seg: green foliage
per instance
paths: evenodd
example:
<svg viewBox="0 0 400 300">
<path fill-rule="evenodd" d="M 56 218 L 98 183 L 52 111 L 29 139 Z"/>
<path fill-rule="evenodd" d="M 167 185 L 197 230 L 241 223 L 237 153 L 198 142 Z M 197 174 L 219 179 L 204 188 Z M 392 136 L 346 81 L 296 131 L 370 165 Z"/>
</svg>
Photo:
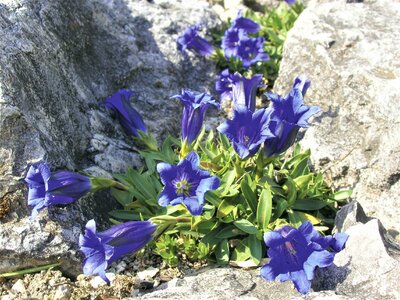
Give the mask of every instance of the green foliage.
<svg viewBox="0 0 400 300">
<path fill-rule="evenodd" d="M 295 146 L 291 156 L 281 156 L 273 158 L 265 158 L 262 149 L 257 155 L 246 160 L 240 159 L 224 135 L 211 132 L 201 142 L 197 142 L 194 147 L 201 159 L 201 166 L 218 176 L 222 182 L 219 188 L 206 194 L 206 202 L 203 215 L 192 217 L 184 205 L 161 207 L 157 204 L 157 197 L 163 188 L 155 168 L 157 162 L 166 160 L 172 163 L 178 162 L 180 145 L 169 138 L 159 152 L 150 150 L 141 152 L 148 169 L 136 171 L 131 168 L 126 174 L 114 176 L 129 190 L 123 191 L 114 188 L 112 193 L 124 208 L 110 212 L 112 218 L 118 220 L 146 220 L 151 218 L 158 226 L 154 250 L 170 265 L 177 265 L 179 254 L 184 253 L 189 260 L 195 260 L 207 258 L 221 265 L 232 263 L 240 265 L 249 260 L 254 265 L 258 265 L 265 252 L 265 247 L 262 238 L 264 232 L 278 228 L 286 224 L 297 227 L 308 220 L 322 231 L 332 227 L 334 216 L 341 203 L 351 195 L 351 191 L 341 191 L 334 193 L 321 174 L 312 172 L 309 167 L 310 150 L 301 151 L 299 145 Z"/>
<path fill-rule="evenodd" d="M 221 70 L 227 68 L 232 72 L 236 71 L 249 76 L 253 74 L 262 74 L 269 88 L 271 89 L 278 75 L 280 62 L 282 58 L 283 46 L 285 40 L 288 32 L 293 26 L 295 21 L 303 10 L 305 5 L 300 0 L 294 5 L 288 5 L 284 2 L 276 8 L 267 8 L 264 13 L 259 13 L 248 10 L 244 16 L 251 19 L 261 25 L 260 31 L 257 34 L 251 35 L 257 37 L 261 36 L 265 38 L 264 49 L 270 56 L 270 60 L 266 62 L 259 62 L 251 66 L 249 70 L 245 70 L 238 59 L 231 59 L 230 61 L 226 59 L 223 52 L 220 48 L 222 37 L 225 31 L 230 25 L 230 20 L 222 25 L 221 27 L 213 30 L 212 35 L 214 45 L 217 49 L 215 53 L 211 58 L 216 61 L 217 67 Z"/>
</svg>

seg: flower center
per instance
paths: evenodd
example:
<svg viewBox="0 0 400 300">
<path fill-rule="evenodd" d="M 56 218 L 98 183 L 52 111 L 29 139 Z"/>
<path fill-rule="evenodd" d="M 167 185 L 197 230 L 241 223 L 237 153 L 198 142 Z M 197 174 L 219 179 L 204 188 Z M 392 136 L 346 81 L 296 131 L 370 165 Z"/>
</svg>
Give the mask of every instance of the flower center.
<svg viewBox="0 0 400 300">
<path fill-rule="evenodd" d="M 288 240 L 287 242 L 285 242 L 286 249 L 290 252 L 289 253 L 293 255 L 296 254 L 296 251 L 293 246 L 292 243 L 291 244 Z"/>
<path fill-rule="evenodd" d="M 191 185 L 187 180 L 186 178 L 182 178 L 181 180 L 176 182 L 175 184 L 176 192 L 179 195 L 183 195 L 188 196 L 190 195 L 190 191 Z"/>
</svg>

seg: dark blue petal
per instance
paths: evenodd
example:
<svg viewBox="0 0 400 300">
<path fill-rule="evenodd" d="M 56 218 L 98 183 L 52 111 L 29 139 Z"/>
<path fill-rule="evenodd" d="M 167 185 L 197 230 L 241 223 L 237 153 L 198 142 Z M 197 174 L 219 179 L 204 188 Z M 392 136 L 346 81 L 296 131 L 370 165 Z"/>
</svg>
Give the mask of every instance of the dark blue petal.
<svg viewBox="0 0 400 300">
<path fill-rule="evenodd" d="M 201 93 L 193 91 L 186 89 L 184 89 L 180 95 L 176 95 L 172 97 L 180 100 L 184 106 L 182 118 L 181 123 L 181 129 L 182 141 L 186 140 L 189 144 L 193 142 L 199 134 L 201 130 L 205 113 L 209 106 L 214 106 L 219 108 L 219 105 L 214 98 L 210 95 L 205 93 Z"/>
<path fill-rule="evenodd" d="M 124 130 L 128 135 L 138 136 L 138 130 L 145 132 L 147 132 L 147 129 L 140 114 L 133 108 L 129 100 L 135 93 L 132 91 L 126 89 L 122 89 L 117 92 L 110 97 L 99 103 L 104 105 L 112 111 L 113 111 Z"/>
<path fill-rule="evenodd" d="M 78 199 L 87 193 L 91 190 L 91 185 L 90 178 L 73 172 L 67 171 L 58 171 L 51 176 L 48 182 L 48 188 L 47 192 L 55 196 L 62 196 L 69 197 L 74 199 Z"/>
<path fill-rule="evenodd" d="M 200 204 L 198 200 L 196 197 L 191 197 L 189 198 L 185 198 L 183 202 L 189 211 L 193 216 L 196 216 L 201 214 L 203 210 L 203 206 L 201 202 Z"/>
<path fill-rule="evenodd" d="M 249 79 L 245 77 L 238 77 L 239 80 L 235 81 L 232 86 L 232 94 L 234 109 L 238 109 L 242 106 L 247 107 L 251 112 L 255 112 L 256 99 L 256 95 L 258 87 L 262 86 L 262 74 L 257 74 Z"/>
<path fill-rule="evenodd" d="M 165 185 L 169 184 L 176 178 L 177 174 L 177 170 L 176 166 L 166 163 L 162 162 L 157 164 L 157 171 L 160 175 L 161 182 Z"/>
<path fill-rule="evenodd" d="M 232 26 L 232 28 L 241 29 L 248 33 L 256 33 L 259 31 L 260 27 L 260 25 L 250 19 L 243 17 L 239 16 L 233 21 Z"/>
<path fill-rule="evenodd" d="M 213 53 L 213 48 L 211 44 L 206 40 L 203 37 L 199 36 L 198 32 L 201 28 L 197 25 L 193 25 L 184 30 L 184 34 L 177 39 L 177 47 L 179 51 L 192 50 L 200 55 L 207 56 Z"/>
<path fill-rule="evenodd" d="M 294 284 L 296 289 L 300 292 L 300 293 L 305 294 L 309 291 L 311 287 L 311 283 L 307 278 L 306 273 L 302 270 L 298 271 L 292 272 L 290 274 L 290 277 Z"/>
<path fill-rule="evenodd" d="M 158 197 L 158 203 L 159 205 L 164 207 L 169 205 L 171 201 L 177 197 L 176 191 L 173 187 L 169 186 L 165 186 L 165 187 L 161 193 Z"/>
</svg>

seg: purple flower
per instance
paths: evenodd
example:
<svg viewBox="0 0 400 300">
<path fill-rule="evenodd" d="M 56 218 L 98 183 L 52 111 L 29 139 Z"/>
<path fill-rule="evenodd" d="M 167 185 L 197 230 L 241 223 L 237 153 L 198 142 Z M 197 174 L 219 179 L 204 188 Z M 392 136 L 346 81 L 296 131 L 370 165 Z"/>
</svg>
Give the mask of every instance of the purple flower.
<svg viewBox="0 0 400 300">
<path fill-rule="evenodd" d="M 176 95 L 172 97 L 180 100 L 184 106 L 183 111 L 181 123 L 181 133 L 183 141 L 187 140 L 187 143 L 190 144 L 196 139 L 200 132 L 203 124 L 203 121 L 206 110 L 211 106 L 219 107 L 219 105 L 213 97 L 209 94 L 196 92 L 188 89 L 183 89 L 180 95 Z"/>
<path fill-rule="evenodd" d="M 185 29 L 184 34 L 177 39 L 177 46 L 179 51 L 183 52 L 187 49 L 188 50 L 192 50 L 199 54 L 203 56 L 208 56 L 212 54 L 213 48 L 211 44 L 206 40 L 198 35 L 198 31 L 200 30 L 200 25 L 194 25 Z"/>
<path fill-rule="evenodd" d="M 245 37 L 240 40 L 237 49 L 237 55 L 241 60 L 244 68 L 247 69 L 254 63 L 261 61 L 269 61 L 269 55 L 263 51 L 264 37 L 253 38 Z"/>
<path fill-rule="evenodd" d="M 290 5 L 292 5 L 296 3 L 296 0 L 285 0 L 286 3 Z"/>
<path fill-rule="evenodd" d="M 129 98 L 136 94 L 132 91 L 127 89 L 121 89 L 113 95 L 100 103 L 104 105 L 114 113 L 119 121 L 124 130 L 128 135 L 132 135 L 139 138 L 138 130 L 143 132 L 147 132 L 147 129 L 140 114 L 133 108 L 129 100 Z"/>
<path fill-rule="evenodd" d="M 257 74 L 253 76 L 253 77 L 249 79 L 243 76 L 240 76 L 237 72 L 236 76 L 236 80 L 232 86 L 232 94 L 234 110 L 240 107 L 245 107 L 252 112 L 256 111 L 255 110 L 256 104 L 256 96 L 258 87 L 263 86 L 262 81 L 262 74 Z"/>
<path fill-rule="evenodd" d="M 308 106 L 303 104 L 303 98 L 307 90 L 310 85 L 310 81 L 301 77 L 297 77 L 289 94 L 284 97 L 271 93 L 266 94 L 270 99 L 272 103 L 272 109 L 270 126 L 269 127 L 271 131 L 276 137 L 265 142 L 264 149 L 266 156 L 269 157 L 280 154 L 288 149 L 294 142 L 300 128 L 308 128 L 308 120 L 311 116 L 320 111 L 319 107 L 315 106 Z"/>
<path fill-rule="evenodd" d="M 192 215 L 201 215 L 205 198 L 206 191 L 218 189 L 221 181 L 215 176 L 210 176 L 209 172 L 200 169 L 200 159 L 196 152 L 191 152 L 182 160 L 177 165 L 173 165 L 166 163 L 159 163 L 157 166 L 157 170 L 160 175 L 161 180 L 164 185 L 164 188 L 158 198 L 158 203 L 162 206 L 184 204 Z"/>
<path fill-rule="evenodd" d="M 96 232 L 96 224 L 94 220 L 90 220 L 86 225 L 85 234 L 79 236 L 79 244 L 81 252 L 86 256 L 83 262 L 83 271 L 85 275 L 99 275 L 105 282 L 110 283 L 106 276 L 105 271 L 112 262 L 129 253 L 133 253 L 144 247 L 149 242 L 152 240 L 153 236 L 152 236 L 156 229 L 155 225 L 149 221 L 132 221 L 112 226 L 110 229 L 102 232 Z"/>
<path fill-rule="evenodd" d="M 238 49 L 239 43 L 242 39 L 247 37 L 246 33 L 241 29 L 233 28 L 229 28 L 229 29 L 225 31 L 223 38 L 222 37 L 221 48 L 223 49 L 225 57 L 228 59 L 231 57 L 237 57 L 238 55 Z"/>
<path fill-rule="evenodd" d="M 238 154 L 240 158 L 244 159 L 255 154 L 266 139 L 274 137 L 268 127 L 270 113 L 270 109 L 261 109 L 254 113 L 245 107 L 241 107 L 233 111 L 233 119 L 227 121 L 219 126 L 217 130 L 226 135 L 232 142 L 235 150 Z"/>
<path fill-rule="evenodd" d="M 229 69 L 224 69 L 221 73 L 218 80 L 216 82 L 216 87 L 215 85 L 216 90 L 220 95 L 221 102 L 222 101 L 224 101 L 228 99 L 232 99 L 232 86 L 237 82 L 241 80 L 241 76 L 238 73 L 232 74 L 229 71 Z"/>
<path fill-rule="evenodd" d="M 240 10 L 236 18 L 232 23 L 231 27 L 230 28 L 240 29 L 244 31 L 246 33 L 257 33 L 260 29 L 260 25 L 250 19 L 243 17 L 241 12 Z"/>
<path fill-rule="evenodd" d="M 69 204 L 75 201 L 91 190 L 92 189 L 90 178 L 73 172 L 65 171 L 60 171 L 51 175 L 50 168 L 46 163 L 38 163 L 30 167 L 25 178 L 29 188 L 28 197 L 28 204 L 32 209 L 31 219 L 35 217 L 39 211 L 48 206 L 59 204 Z"/>
<path fill-rule="evenodd" d="M 335 253 L 328 252 L 325 238 L 323 237 L 315 230 L 310 222 L 304 222 L 298 230 L 290 226 L 285 226 L 280 229 L 268 232 L 264 234 L 264 241 L 269 248 L 268 255 L 270 262 L 261 268 L 261 275 L 265 280 L 271 281 L 278 279 L 282 282 L 290 280 L 293 281 L 296 288 L 300 293 L 304 294 L 308 292 L 311 286 L 311 282 L 314 277 L 314 271 L 316 267 L 325 267 L 330 266 L 333 262 Z M 342 234 L 340 247 L 336 249 L 339 251 L 343 249 L 348 235 Z M 318 240 L 322 242 L 321 245 Z"/>
</svg>

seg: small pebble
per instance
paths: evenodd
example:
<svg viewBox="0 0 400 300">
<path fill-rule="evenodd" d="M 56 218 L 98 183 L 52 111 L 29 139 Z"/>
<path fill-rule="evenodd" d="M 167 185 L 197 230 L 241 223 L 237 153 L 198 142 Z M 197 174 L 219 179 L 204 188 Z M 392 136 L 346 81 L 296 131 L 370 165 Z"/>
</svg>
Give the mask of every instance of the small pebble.
<svg viewBox="0 0 400 300">
<path fill-rule="evenodd" d="M 17 293 L 24 294 L 26 293 L 26 289 L 25 287 L 22 279 L 18 279 L 14 284 L 11 289 L 13 292 Z"/>
<path fill-rule="evenodd" d="M 65 285 L 65 284 L 57 287 L 55 294 L 53 299 L 56 300 L 66 300 L 70 299 L 71 295 L 71 288 L 69 285 Z"/>
<path fill-rule="evenodd" d="M 148 278 L 153 278 L 158 274 L 159 270 L 158 268 L 150 267 L 145 270 L 137 273 L 137 277 L 142 280 L 144 280 Z"/>
</svg>

